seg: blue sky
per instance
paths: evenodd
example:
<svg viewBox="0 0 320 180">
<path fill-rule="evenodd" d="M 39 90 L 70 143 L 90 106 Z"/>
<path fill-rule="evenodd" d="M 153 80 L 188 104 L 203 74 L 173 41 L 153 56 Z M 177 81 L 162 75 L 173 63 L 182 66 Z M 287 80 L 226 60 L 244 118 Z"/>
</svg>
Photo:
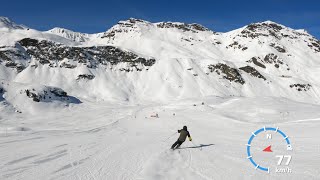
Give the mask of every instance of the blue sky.
<svg viewBox="0 0 320 180">
<path fill-rule="evenodd" d="M 124 20 L 133 17 L 143 19 L 153 22 L 166 21 L 176 21 L 190 23 L 196 22 L 205 26 L 215 31 L 224 32 L 238 28 L 253 22 L 257 22 L 267 20 L 271 20 L 292 28 L 299 29 L 305 29 L 311 34 L 320 39 L 320 1 L 316 0 L 306 0 L 302 1 L 290 0 L 244 0 L 238 1 L 224 0 L 220 1 L 208 0 L 195 0 L 191 1 L 183 0 L 159 0 L 155 1 L 147 0 L 137 0 L 133 1 L 125 0 L 109 0 L 101 1 L 91 0 L 87 1 L 49 0 L 35 1 L 37 0 L 1 0 L 0 9 L 0 16 L 7 16 L 19 24 L 24 24 L 32 28 L 40 30 L 47 30 L 56 27 L 62 27 L 76 31 L 91 33 L 102 32 L 109 28 L 120 20 Z"/>
</svg>

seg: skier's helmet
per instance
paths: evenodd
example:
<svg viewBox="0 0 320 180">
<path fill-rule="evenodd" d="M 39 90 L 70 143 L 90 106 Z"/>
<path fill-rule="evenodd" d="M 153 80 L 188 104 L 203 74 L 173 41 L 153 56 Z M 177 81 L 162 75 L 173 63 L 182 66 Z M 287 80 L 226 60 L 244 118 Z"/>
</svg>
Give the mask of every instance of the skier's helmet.
<svg viewBox="0 0 320 180">
<path fill-rule="evenodd" d="M 186 130 L 187 130 L 187 126 L 183 126 L 183 129 Z"/>
</svg>

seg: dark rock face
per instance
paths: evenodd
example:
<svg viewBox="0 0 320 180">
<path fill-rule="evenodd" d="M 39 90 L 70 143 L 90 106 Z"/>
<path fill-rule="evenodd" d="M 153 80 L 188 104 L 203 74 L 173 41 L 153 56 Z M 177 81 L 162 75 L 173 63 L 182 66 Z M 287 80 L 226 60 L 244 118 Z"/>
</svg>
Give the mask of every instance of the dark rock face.
<svg viewBox="0 0 320 180">
<path fill-rule="evenodd" d="M 95 68 L 100 65 L 108 66 L 107 65 L 113 66 L 122 63 L 127 63 L 127 70 L 132 71 L 142 71 L 144 67 L 149 67 L 155 64 L 156 60 L 152 58 L 148 59 L 139 56 L 131 52 L 122 50 L 118 48 L 111 46 L 104 46 L 82 47 L 70 47 L 60 44 L 44 40 L 40 41 L 35 39 L 26 38 L 21 40 L 17 43 L 15 47 L 5 47 L 3 51 L 0 47 L 0 63 L 2 63 L 7 67 L 15 69 L 18 73 L 24 70 L 25 66 L 19 62 L 22 60 L 28 61 L 32 58 L 36 59 L 39 63 L 43 65 L 48 64 L 52 68 L 67 68 L 71 69 L 76 68 L 78 63 L 86 64 L 88 68 Z M 33 64 L 32 67 L 37 68 L 37 64 Z M 21 60 L 18 62 L 15 60 Z"/>
<path fill-rule="evenodd" d="M 313 38 L 308 39 L 310 40 L 310 43 L 308 43 L 308 46 L 314 50 L 316 52 L 320 52 L 320 40 L 317 40 Z"/>
<path fill-rule="evenodd" d="M 269 53 L 261 59 L 260 57 L 253 57 L 249 60 L 245 62 L 253 63 L 258 66 L 262 68 L 266 68 L 265 64 L 273 64 L 276 68 L 280 68 L 280 65 L 288 70 L 290 70 L 289 66 L 285 63 L 284 62 L 281 58 L 276 55 L 272 53 Z"/>
<path fill-rule="evenodd" d="M 82 56 L 83 51 L 82 48 L 76 47 L 70 47 L 64 46 L 60 44 L 56 44 L 52 42 L 44 40 L 40 41 L 34 39 L 26 38 L 19 41 L 19 42 L 22 46 L 26 48 L 26 52 L 34 58 L 38 60 L 41 64 L 48 64 L 52 61 L 61 61 L 65 58 L 70 59 L 77 59 L 80 61 L 84 60 L 87 56 Z"/>
<path fill-rule="evenodd" d="M 281 26 L 274 23 L 253 23 L 247 26 L 248 31 L 249 30 L 254 32 L 257 31 L 258 31 L 262 29 L 271 29 L 277 32 L 281 30 L 282 29 L 284 29 Z"/>
<path fill-rule="evenodd" d="M 27 89 L 26 91 L 25 89 L 25 92 L 28 97 L 33 99 L 33 101 L 38 102 L 40 102 L 41 97 L 42 99 L 41 95 L 37 95 L 36 93 L 30 92 L 31 91 Z"/>
<path fill-rule="evenodd" d="M 147 22 L 141 19 L 131 18 L 129 18 L 128 22 L 129 20 L 129 22 L 134 24 L 135 23 L 139 22 L 142 23 Z"/>
<path fill-rule="evenodd" d="M 49 91 L 55 95 L 55 96 L 60 97 L 67 97 L 67 93 L 61 89 L 55 88 L 51 88 Z"/>
<path fill-rule="evenodd" d="M 104 35 L 100 38 L 105 38 L 114 39 L 116 34 L 118 33 L 122 33 L 122 32 L 126 33 L 135 29 L 134 24 L 139 22 L 141 23 L 145 22 L 145 21 L 138 19 L 130 18 L 129 20 L 125 21 L 121 21 L 116 24 L 120 26 L 120 28 L 115 28 L 111 29 L 111 31 L 104 33 Z"/>
<path fill-rule="evenodd" d="M 0 84 L 0 102 L 4 100 L 3 95 L 5 91 L 3 87 L 2 88 Z"/>
<path fill-rule="evenodd" d="M 249 60 L 245 62 L 247 62 L 251 63 L 251 62 L 255 64 L 257 66 L 261 67 L 262 68 L 266 68 L 266 66 L 262 63 L 264 62 L 259 62 L 260 58 L 259 57 L 259 61 L 256 57 L 253 57 Z"/>
<path fill-rule="evenodd" d="M 43 91 L 38 92 L 34 89 L 27 89 L 24 91 L 29 98 L 33 98 L 31 99 L 36 102 L 42 102 L 40 101 L 46 102 L 50 102 L 54 100 L 69 100 L 69 98 L 66 92 L 59 88 L 53 88 L 49 87 L 45 90 L 41 90 Z"/>
<path fill-rule="evenodd" d="M 138 56 L 132 52 L 124 51 L 118 48 L 111 46 L 75 47 L 70 47 L 43 40 L 39 41 L 34 39 L 27 38 L 20 41 L 21 46 L 25 47 L 27 54 L 38 60 L 40 64 L 49 64 L 50 67 L 56 67 L 56 63 L 61 61 L 67 59 L 80 63 L 86 64 L 90 68 L 95 68 L 98 64 L 105 65 L 116 65 L 119 63 L 128 63 L 132 67 L 142 64 L 144 66 L 151 66 L 155 63 L 155 59 L 146 59 Z M 59 66 L 62 68 L 76 68 L 76 65 L 71 64 L 64 62 Z"/>
<path fill-rule="evenodd" d="M 77 67 L 76 65 L 69 64 L 65 62 L 64 62 L 59 66 L 62 68 L 66 68 L 73 69 Z"/>
<path fill-rule="evenodd" d="M 238 36 L 243 37 L 249 38 L 248 37 L 253 39 L 261 36 L 266 36 L 267 38 L 268 35 L 261 33 L 254 33 L 250 31 L 245 29 L 246 30 L 241 31 L 241 34 Z"/>
<path fill-rule="evenodd" d="M 23 46 L 27 47 L 32 46 L 38 46 L 39 45 L 39 41 L 35 39 L 26 38 L 21 40 L 20 39 L 20 44 Z"/>
<path fill-rule="evenodd" d="M 264 57 L 263 61 L 266 63 L 273 64 L 274 64 L 275 67 L 278 68 L 281 66 L 279 65 L 284 65 L 284 63 L 282 59 L 281 59 L 276 55 L 272 53 L 268 54 Z M 286 66 L 288 67 L 287 63 Z"/>
<path fill-rule="evenodd" d="M 116 34 L 119 33 L 121 33 L 123 31 L 119 29 L 117 30 L 114 29 L 109 32 L 104 33 L 104 35 L 100 38 L 103 38 L 114 39 Z"/>
<path fill-rule="evenodd" d="M 236 41 L 233 42 L 233 43 L 225 47 L 228 49 L 228 48 L 241 49 L 243 51 L 247 50 L 249 48 L 245 46 L 240 44 Z"/>
<path fill-rule="evenodd" d="M 140 23 L 146 23 L 144 24 L 150 23 L 141 19 L 131 18 L 127 19 L 129 20 L 123 21 L 118 21 L 120 22 L 116 23 L 122 27 L 133 27 L 135 24 Z"/>
<path fill-rule="evenodd" d="M 5 61 L 10 61 L 11 60 L 8 56 L 7 58 L 6 51 L 0 51 L 0 62 Z"/>
<path fill-rule="evenodd" d="M 5 66 L 11 68 L 16 69 L 18 73 L 24 70 L 25 68 L 22 64 L 13 62 L 14 61 L 7 61 L 5 64 Z"/>
<path fill-rule="evenodd" d="M 190 31 L 196 33 L 198 32 L 196 31 L 210 31 L 209 29 L 199 24 L 194 24 L 178 23 L 166 22 L 162 22 L 156 25 L 158 26 L 156 27 L 161 28 L 174 28 L 179 29 L 183 31 Z"/>
<path fill-rule="evenodd" d="M 200 31 L 211 31 L 209 29 L 199 24 L 193 23 L 194 24 L 189 24 L 189 26 L 193 29 Z"/>
<path fill-rule="evenodd" d="M 91 80 L 95 78 L 95 76 L 90 74 L 81 74 L 80 76 L 79 74 L 77 80 L 84 79 Z"/>
<path fill-rule="evenodd" d="M 101 38 L 106 38 L 110 40 L 114 40 L 116 34 L 123 33 L 133 32 L 137 31 L 137 27 L 136 24 L 152 25 L 154 25 L 149 22 L 140 19 L 130 18 L 129 20 L 123 21 L 118 22 L 116 26 L 104 34 Z M 163 22 L 155 24 L 158 28 L 173 28 L 181 30 L 185 32 L 187 32 L 186 31 L 195 33 L 207 31 L 208 31 L 212 32 L 207 28 L 199 24 L 194 23 L 190 24 L 183 23 L 169 22 Z"/>
<path fill-rule="evenodd" d="M 246 66 L 244 67 L 240 67 L 239 69 L 244 71 L 254 77 L 260 78 L 264 80 L 266 80 L 266 78 L 262 75 L 254 68 L 250 66 Z"/>
<path fill-rule="evenodd" d="M 245 82 L 238 70 L 227 65 L 225 64 L 219 63 L 215 65 L 209 65 L 208 67 L 210 71 L 211 72 L 215 72 L 219 75 L 222 75 L 224 79 L 226 79 L 230 81 L 231 82 L 233 81 L 242 84 L 246 83 Z"/>
<path fill-rule="evenodd" d="M 8 47 L 4 50 L 3 49 L 2 51 L 0 47 L 0 62 L 1 64 L 3 62 L 5 66 L 11 68 L 16 69 L 16 70 L 18 73 L 25 69 L 25 66 L 22 64 L 14 61 L 17 60 L 27 60 L 29 57 L 25 52 L 21 51 L 18 49 L 14 47 Z"/>
<path fill-rule="evenodd" d="M 284 46 L 280 45 L 276 45 L 275 43 L 271 43 L 270 46 L 274 48 L 279 52 L 281 53 L 285 53 L 286 51 Z"/>
<path fill-rule="evenodd" d="M 5 91 L 3 87 L 0 86 L 0 102 L 1 100 L 3 95 Z"/>
<path fill-rule="evenodd" d="M 276 38 L 276 39 L 280 39 L 285 36 L 282 34 L 280 34 L 280 30 L 284 29 L 283 28 L 283 27 L 275 23 L 254 23 L 249 25 L 240 33 L 239 37 L 248 37 L 253 39 L 262 36 L 266 36 L 264 37 L 272 36 Z M 266 31 L 267 33 L 263 32 Z"/>
<path fill-rule="evenodd" d="M 264 57 L 264 62 L 272 64 L 272 63 L 276 63 L 277 62 L 278 56 L 272 53 L 268 54 Z"/>
<path fill-rule="evenodd" d="M 120 21 L 117 23 L 118 27 L 114 28 L 113 28 L 109 31 L 105 33 L 104 34 L 101 38 L 103 38 L 114 39 L 116 34 L 121 33 L 127 33 L 131 31 L 135 31 L 135 29 L 138 28 L 134 25 L 140 23 L 148 24 L 149 22 L 139 19 L 131 18 L 125 21 Z"/>
<path fill-rule="evenodd" d="M 309 84 L 292 84 L 291 83 L 290 88 L 294 88 L 298 91 L 307 91 L 311 89 L 309 88 L 313 87 Z"/>
</svg>

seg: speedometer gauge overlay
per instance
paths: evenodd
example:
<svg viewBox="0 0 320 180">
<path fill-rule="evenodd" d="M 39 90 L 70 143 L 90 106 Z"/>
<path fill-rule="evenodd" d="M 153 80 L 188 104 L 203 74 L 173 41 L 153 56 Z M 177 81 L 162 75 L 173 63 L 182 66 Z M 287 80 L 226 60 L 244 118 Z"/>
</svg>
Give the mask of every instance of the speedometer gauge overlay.
<svg viewBox="0 0 320 180">
<path fill-rule="evenodd" d="M 247 159 L 251 162 L 253 166 L 256 170 L 260 170 L 268 173 L 272 172 L 279 173 L 291 173 L 292 169 L 289 166 L 292 159 L 291 153 L 293 149 L 288 135 L 287 135 L 277 127 L 264 127 L 259 129 L 254 132 L 252 132 L 247 144 L 246 145 L 247 155 Z"/>
</svg>

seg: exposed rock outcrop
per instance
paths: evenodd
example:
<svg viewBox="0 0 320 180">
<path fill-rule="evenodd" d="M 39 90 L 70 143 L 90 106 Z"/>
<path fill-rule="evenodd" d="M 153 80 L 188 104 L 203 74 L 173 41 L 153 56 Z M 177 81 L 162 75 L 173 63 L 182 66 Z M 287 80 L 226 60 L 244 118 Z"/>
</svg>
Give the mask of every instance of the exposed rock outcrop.
<svg viewBox="0 0 320 180">
<path fill-rule="evenodd" d="M 307 91 L 311 89 L 309 88 L 313 87 L 309 84 L 302 84 L 296 83 L 298 84 L 292 84 L 288 87 L 293 88 L 294 88 L 298 91 Z"/>
<path fill-rule="evenodd" d="M 139 64 L 146 66 L 151 66 L 155 63 L 155 59 L 152 58 L 148 59 L 139 56 L 131 52 L 122 50 L 118 48 L 111 46 L 104 46 L 82 47 L 70 47 L 63 45 L 44 40 L 40 41 L 34 39 L 26 38 L 19 41 L 22 46 L 26 48 L 26 53 L 38 60 L 40 64 L 50 64 L 50 67 L 57 67 L 53 65 L 64 60 L 67 59 L 81 63 L 88 64 L 88 68 L 95 68 L 97 64 L 106 65 L 116 65 L 119 63 L 126 63 L 133 67 Z M 74 68 L 78 66 L 64 62 L 63 62 L 60 65 L 61 68 Z"/>
<path fill-rule="evenodd" d="M 33 101 L 38 102 L 48 102 L 56 100 L 63 101 L 68 101 L 69 99 L 69 97 L 66 92 L 59 88 L 47 87 L 43 88 L 45 89 L 35 90 L 34 88 L 32 89 L 25 89 L 24 91 L 27 96 L 27 97 L 32 98 Z"/>
<path fill-rule="evenodd" d="M 260 78 L 264 80 L 266 80 L 266 78 L 262 75 L 254 68 L 250 66 L 246 66 L 244 67 L 240 67 L 239 69 L 244 71 L 254 77 Z"/>
<path fill-rule="evenodd" d="M 90 74 L 80 74 L 79 76 L 78 74 L 77 80 L 85 79 L 90 80 L 94 79 L 96 77 L 94 75 Z"/>
<path fill-rule="evenodd" d="M 267 64 L 271 64 L 274 65 L 275 68 L 279 68 L 282 67 L 287 69 L 285 70 L 290 70 L 289 65 L 284 62 L 278 55 L 271 53 L 269 53 L 261 58 L 259 57 L 253 57 L 249 60 L 245 62 L 256 64 L 255 65 L 265 69 Z"/>
<path fill-rule="evenodd" d="M 275 43 L 271 43 L 270 46 L 277 50 L 277 51 L 281 53 L 285 53 L 286 51 L 285 47 L 281 45 Z"/>
<path fill-rule="evenodd" d="M 231 82 L 236 82 L 242 84 L 246 83 L 245 82 L 238 70 L 229 66 L 226 64 L 219 63 L 215 65 L 209 65 L 208 67 L 210 71 L 211 72 L 215 72 L 219 75 L 220 75 L 225 79 L 229 80 Z"/>
<path fill-rule="evenodd" d="M 179 29 L 183 31 L 190 31 L 196 33 L 199 31 L 210 31 L 209 29 L 199 24 L 194 24 L 196 23 L 190 24 L 183 23 L 167 22 L 160 22 L 162 23 L 158 23 L 157 26 L 159 28 L 174 28 Z"/>
</svg>

